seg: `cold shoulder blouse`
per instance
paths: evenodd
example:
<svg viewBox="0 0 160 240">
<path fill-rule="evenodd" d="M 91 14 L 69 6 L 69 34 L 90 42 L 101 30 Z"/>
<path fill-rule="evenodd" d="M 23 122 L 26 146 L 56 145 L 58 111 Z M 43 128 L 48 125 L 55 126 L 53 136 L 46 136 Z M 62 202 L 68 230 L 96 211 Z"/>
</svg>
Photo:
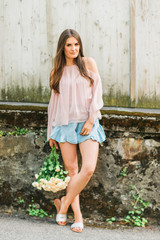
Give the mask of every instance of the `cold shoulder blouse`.
<svg viewBox="0 0 160 240">
<path fill-rule="evenodd" d="M 102 93 L 102 87 L 101 80 L 99 75 L 89 70 L 88 71 L 89 76 L 94 80 L 94 84 L 90 87 L 90 80 L 89 80 L 80 75 L 79 69 L 77 65 L 73 65 L 71 66 L 65 66 L 63 72 L 60 82 L 59 88 L 60 90 L 60 94 L 55 93 L 52 89 L 50 101 L 48 107 L 48 122 L 47 137 L 48 141 L 52 130 L 52 126 L 56 126 L 67 125 L 74 122 L 84 122 L 89 118 L 93 124 L 97 118 L 101 119 L 101 115 L 100 110 L 103 106 Z"/>
</svg>

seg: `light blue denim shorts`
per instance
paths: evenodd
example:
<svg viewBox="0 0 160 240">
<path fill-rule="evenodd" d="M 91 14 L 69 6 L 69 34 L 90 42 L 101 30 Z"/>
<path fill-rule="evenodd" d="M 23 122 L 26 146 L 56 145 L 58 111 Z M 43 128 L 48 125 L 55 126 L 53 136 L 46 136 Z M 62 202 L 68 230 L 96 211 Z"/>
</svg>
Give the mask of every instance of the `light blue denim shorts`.
<svg viewBox="0 0 160 240">
<path fill-rule="evenodd" d="M 80 133 L 81 131 L 85 122 L 75 123 L 69 123 L 68 125 L 64 125 L 56 127 L 52 127 L 52 131 L 50 137 L 50 138 L 55 140 L 58 142 L 66 142 L 66 141 L 73 144 L 77 144 L 89 139 L 95 140 L 100 143 L 102 143 L 106 138 L 105 133 L 102 127 L 99 122 L 99 120 L 98 118 L 95 122 L 89 135 L 84 135 L 86 136 L 80 135 Z"/>
</svg>

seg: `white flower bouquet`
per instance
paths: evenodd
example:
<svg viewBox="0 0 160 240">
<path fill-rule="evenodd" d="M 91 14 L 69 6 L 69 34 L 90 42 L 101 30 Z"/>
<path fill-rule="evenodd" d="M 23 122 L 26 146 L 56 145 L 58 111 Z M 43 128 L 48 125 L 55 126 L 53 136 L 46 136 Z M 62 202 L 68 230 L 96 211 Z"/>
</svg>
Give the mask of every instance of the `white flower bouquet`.
<svg viewBox="0 0 160 240">
<path fill-rule="evenodd" d="M 59 160 L 59 156 L 56 152 L 56 149 L 54 145 L 51 152 L 48 156 L 46 156 L 43 166 L 40 170 L 41 170 L 39 174 L 35 174 L 36 182 L 35 180 L 32 184 L 34 188 L 35 187 L 40 190 L 43 189 L 46 191 L 50 191 L 55 192 L 62 190 L 66 188 L 70 180 L 70 177 L 65 175 L 69 174 L 68 173 L 68 171 L 64 171 L 62 166 L 60 165 Z"/>
</svg>

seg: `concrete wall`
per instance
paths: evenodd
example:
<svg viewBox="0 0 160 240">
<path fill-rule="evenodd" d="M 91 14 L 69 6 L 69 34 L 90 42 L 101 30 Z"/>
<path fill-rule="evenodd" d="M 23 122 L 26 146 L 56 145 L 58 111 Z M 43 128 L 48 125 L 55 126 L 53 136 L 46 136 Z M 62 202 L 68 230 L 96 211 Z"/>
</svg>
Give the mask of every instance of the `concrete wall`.
<svg viewBox="0 0 160 240">
<path fill-rule="evenodd" d="M 48 102 L 49 96 L 49 74 L 52 67 L 52 61 L 55 54 L 58 37 L 63 30 L 67 28 L 74 28 L 80 33 L 84 46 L 85 55 L 94 57 L 98 65 L 103 84 L 103 89 L 105 105 L 112 106 L 133 106 L 155 108 L 160 107 L 160 77 L 159 58 L 160 54 L 159 39 L 160 2 L 156 0 L 102 0 L 98 1 L 94 0 L 46 0 L 0 0 L 0 32 L 2 33 L 0 37 L 0 100 L 7 101 L 13 101 Z"/>
</svg>

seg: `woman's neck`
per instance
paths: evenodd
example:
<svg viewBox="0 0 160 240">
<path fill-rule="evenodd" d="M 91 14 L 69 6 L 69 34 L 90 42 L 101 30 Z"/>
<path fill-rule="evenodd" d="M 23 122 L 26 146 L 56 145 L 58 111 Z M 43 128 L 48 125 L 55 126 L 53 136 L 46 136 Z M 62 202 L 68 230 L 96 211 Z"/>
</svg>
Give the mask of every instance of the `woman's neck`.
<svg viewBox="0 0 160 240">
<path fill-rule="evenodd" d="M 71 66 L 75 64 L 74 60 L 66 60 L 66 66 Z"/>
</svg>

